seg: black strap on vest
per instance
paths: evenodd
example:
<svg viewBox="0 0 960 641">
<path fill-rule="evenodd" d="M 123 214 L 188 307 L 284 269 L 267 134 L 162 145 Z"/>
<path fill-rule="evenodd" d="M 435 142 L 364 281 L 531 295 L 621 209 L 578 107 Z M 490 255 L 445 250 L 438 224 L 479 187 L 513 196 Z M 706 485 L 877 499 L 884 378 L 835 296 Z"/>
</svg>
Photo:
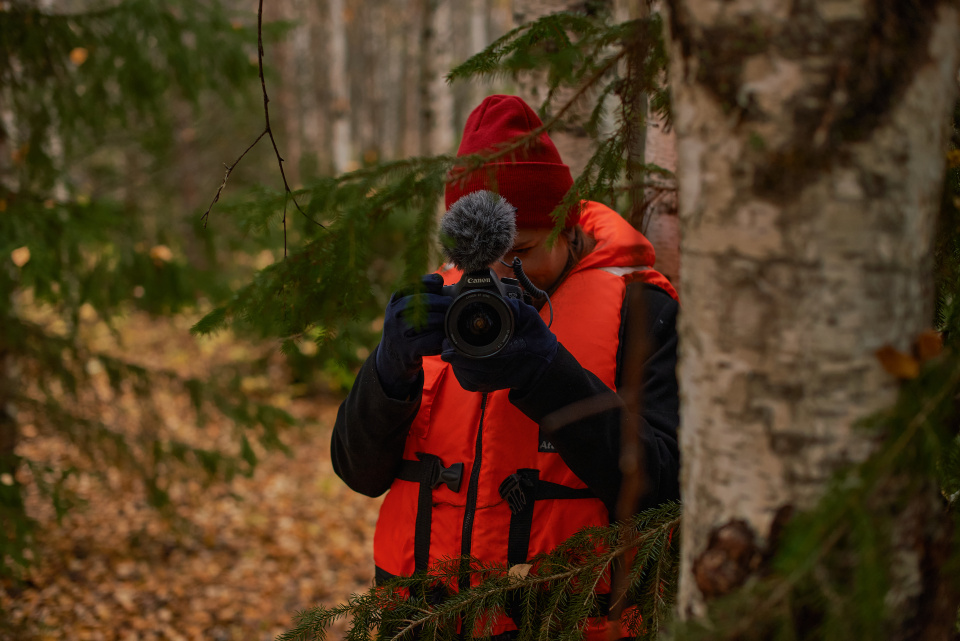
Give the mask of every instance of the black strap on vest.
<svg viewBox="0 0 960 641">
<path fill-rule="evenodd" d="M 502 482 L 499 488 L 500 496 L 507 502 L 512 514 L 509 527 L 507 561 L 510 566 L 527 562 L 529 543 L 532 527 L 535 501 L 549 499 L 578 499 L 597 498 L 589 488 L 573 488 L 539 479 L 539 469 L 519 469 L 516 473 L 509 476 Z"/>
<path fill-rule="evenodd" d="M 507 558 L 509 566 L 526 563 L 529 551 L 529 542 L 532 528 L 534 508 L 536 500 L 557 499 L 578 499 L 597 498 L 588 488 L 573 488 L 539 479 L 539 469 L 520 469 L 503 481 L 498 490 L 501 497 L 507 502 L 512 514 L 509 528 Z M 513 621 L 517 628 L 521 627 L 524 610 L 523 603 L 527 588 L 523 590 L 515 590 L 508 594 L 505 603 L 505 612 Z M 610 594 L 598 594 L 596 597 L 599 616 L 607 616 L 609 610 Z"/>
<path fill-rule="evenodd" d="M 444 482 L 454 493 L 459 491 L 463 473 L 463 463 L 456 463 L 448 467 L 444 467 L 439 457 L 431 454 L 416 452 L 417 461 L 403 459 L 397 478 L 403 480 L 419 483 L 418 507 L 415 528 L 414 550 L 415 572 L 426 571 L 428 567 L 432 520 L 432 490 Z"/>
</svg>

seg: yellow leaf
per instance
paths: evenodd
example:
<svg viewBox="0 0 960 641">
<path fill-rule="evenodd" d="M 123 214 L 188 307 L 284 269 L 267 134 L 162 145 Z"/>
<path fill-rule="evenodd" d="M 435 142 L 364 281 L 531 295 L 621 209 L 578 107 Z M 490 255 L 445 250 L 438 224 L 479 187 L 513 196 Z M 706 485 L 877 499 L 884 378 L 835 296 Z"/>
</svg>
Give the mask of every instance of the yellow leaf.
<svg viewBox="0 0 960 641">
<path fill-rule="evenodd" d="M 30 247 L 24 246 L 13 250 L 11 254 L 11 258 L 14 264 L 18 267 L 22 267 L 31 259 Z"/>
<path fill-rule="evenodd" d="M 71 61 L 74 65 L 79 66 L 83 64 L 87 60 L 89 53 L 87 49 L 82 47 L 77 47 L 70 51 L 69 57 Z"/>
<path fill-rule="evenodd" d="M 950 150 L 947 154 L 947 160 L 948 168 L 953 168 L 960 167 L 960 150 Z"/>
<path fill-rule="evenodd" d="M 916 378 L 919 374 L 919 361 L 912 356 L 899 351 L 888 344 L 876 351 L 876 356 L 885 370 L 890 374 L 901 380 Z"/>
<path fill-rule="evenodd" d="M 172 260 L 173 254 L 169 247 L 162 245 L 157 245 L 150 249 L 149 254 L 155 265 L 160 266 Z"/>
</svg>

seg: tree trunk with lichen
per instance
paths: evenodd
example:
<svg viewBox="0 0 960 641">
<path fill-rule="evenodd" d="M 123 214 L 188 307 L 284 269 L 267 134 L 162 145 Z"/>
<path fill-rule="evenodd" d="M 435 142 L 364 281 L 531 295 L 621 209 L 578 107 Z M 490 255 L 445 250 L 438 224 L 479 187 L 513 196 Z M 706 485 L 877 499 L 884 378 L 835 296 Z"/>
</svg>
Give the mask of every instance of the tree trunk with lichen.
<svg viewBox="0 0 960 641">
<path fill-rule="evenodd" d="M 762 548 L 784 508 L 812 506 L 837 468 L 863 459 L 872 450 L 868 434 L 852 430 L 856 420 L 894 403 L 897 382 L 881 368 L 874 352 L 886 344 L 907 352 L 913 339 L 932 324 L 932 235 L 938 209 L 949 120 L 956 95 L 960 17 L 955 3 L 942 1 L 834 0 L 827 2 L 675 0 L 668 2 L 674 123 L 678 138 L 683 307 L 680 324 L 682 489 L 685 515 L 679 607 L 681 617 L 702 616 L 711 578 L 692 571 L 720 532 L 754 539 Z"/>
</svg>

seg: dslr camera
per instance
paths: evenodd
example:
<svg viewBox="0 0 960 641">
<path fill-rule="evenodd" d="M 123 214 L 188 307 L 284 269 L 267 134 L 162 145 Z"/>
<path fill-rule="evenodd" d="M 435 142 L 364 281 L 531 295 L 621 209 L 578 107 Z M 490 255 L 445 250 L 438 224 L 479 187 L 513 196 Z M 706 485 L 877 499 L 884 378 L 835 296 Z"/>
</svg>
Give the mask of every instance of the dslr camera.
<svg viewBox="0 0 960 641">
<path fill-rule="evenodd" d="M 445 315 L 445 334 L 457 351 L 471 358 L 487 358 L 500 352 L 514 334 L 515 324 L 513 314 L 507 299 L 524 300 L 525 294 L 518 279 L 510 278 L 500 279 L 492 269 L 485 268 L 464 273 L 458 283 L 441 288 L 443 294 L 455 298 Z"/>
</svg>

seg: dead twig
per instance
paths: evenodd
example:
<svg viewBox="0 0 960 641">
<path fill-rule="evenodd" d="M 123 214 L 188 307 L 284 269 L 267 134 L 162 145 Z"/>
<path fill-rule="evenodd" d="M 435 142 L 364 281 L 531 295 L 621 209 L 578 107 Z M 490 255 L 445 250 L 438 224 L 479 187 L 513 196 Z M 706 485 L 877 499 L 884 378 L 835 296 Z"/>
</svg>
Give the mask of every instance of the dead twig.
<svg viewBox="0 0 960 641">
<path fill-rule="evenodd" d="M 308 220 L 323 228 L 325 226 L 309 217 L 299 205 L 292 190 L 289 185 L 283 167 L 284 160 L 279 151 L 272 129 L 269 113 L 269 99 L 266 87 L 263 62 L 264 52 L 262 32 L 263 10 L 263 0 L 259 0 L 258 11 L 258 71 L 262 89 L 265 121 L 265 128 L 258 136 L 240 155 L 234 163 L 226 167 L 225 175 L 209 207 L 201 217 L 205 229 L 211 209 L 217 203 L 224 188 L 233 170 L 251 149 L 265 136 L 269 137 L 277 160 L 285 191 L 285 201 L 282 221 L 284 233 L 284 256 L 287 256 L 287 218 L 286 210 L 287 194 L 293 202 L 297 210 Z"/>
</svg>

